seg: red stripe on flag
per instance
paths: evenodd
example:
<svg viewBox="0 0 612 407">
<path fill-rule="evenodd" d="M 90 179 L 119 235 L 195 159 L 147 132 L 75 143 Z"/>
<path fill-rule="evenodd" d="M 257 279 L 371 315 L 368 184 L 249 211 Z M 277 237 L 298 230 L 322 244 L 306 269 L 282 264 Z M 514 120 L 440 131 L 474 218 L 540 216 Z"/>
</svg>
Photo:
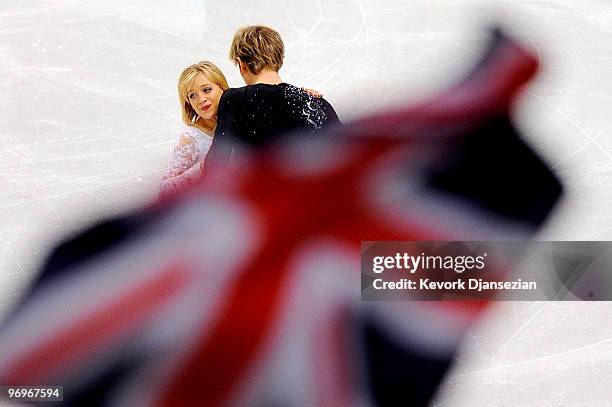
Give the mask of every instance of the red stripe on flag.
<svg viewBox="0 0 612 407">
<path fill-rule="evenodd" d="M 241 271 L 235 285 L 227 294 L 226 307 L 220 311 L 220 316 L 210 331 L 207 327 L 200 333 L 201 342 L 195 349 L 195 353 L 189 357 L 186 364 L 171 381 L 165 385 L 166 392 L 161 397 L 159 404 L 166 406 L 208 406 L 217 405 L 228 398 L 259 349 L 265 339 L 280 303 L 280 296 L 288 269 L 288 255 L 292 240 L 284 241 L 282 239 L 274 244 L 267 245 L 247 268 Z"/>
<path fill-rule="evenodd" d="M 46 340 L 21 358 L 13 362 L 7 370 L 6 378 L 3 382 L 12 385 L 25 385 L 47 383 L 57 380 L 58 371 L 74 364 L 81 358 L 91 358 L 91 353 L 135 322 L 141 320 L 178 292 L 188 283 L 190 275 L 185 269 L 177 265 L 173 265 L 161 273 L 151 273 L 157 276 L 149 280 L 88 314 L 61 331 L 53 337 Z"/>
</svg>

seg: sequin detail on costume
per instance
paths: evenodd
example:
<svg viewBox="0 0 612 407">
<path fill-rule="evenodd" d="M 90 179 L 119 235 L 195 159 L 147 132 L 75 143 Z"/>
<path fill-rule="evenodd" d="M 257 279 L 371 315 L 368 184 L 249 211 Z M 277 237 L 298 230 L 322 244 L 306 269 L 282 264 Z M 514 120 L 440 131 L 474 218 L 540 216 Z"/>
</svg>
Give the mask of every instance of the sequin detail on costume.
<svg viewBox="0 0 612 407">
<path fill-rule="evenodd" d="M 298 128 L 304 129 L 309 128 L 316 131 L 321 129 L 327 121 L 327 116 L 321 102 L 321 98 L 316 98 L 301 89 L 288 84 L 283 88 L 284 92 L 284 96 L 290 108 L 296 117 L 300 118 L 302 122 Z"/>
</svg>

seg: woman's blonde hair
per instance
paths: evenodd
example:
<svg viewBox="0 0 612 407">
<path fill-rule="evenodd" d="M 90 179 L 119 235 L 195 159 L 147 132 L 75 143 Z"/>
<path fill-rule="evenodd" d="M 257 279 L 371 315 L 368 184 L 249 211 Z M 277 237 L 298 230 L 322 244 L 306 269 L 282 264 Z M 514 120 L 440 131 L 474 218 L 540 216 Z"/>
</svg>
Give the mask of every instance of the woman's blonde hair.
<svg viewBox="0 0 612 407">
<path fill-rule="evenodd" d="M 197 114 L 191 106 L 189 102 L 187 93 L 195 78 L 199 73 L 203 74 L 212 82 L 216 84 L 224 91 L 229 88 L 226 78 L 220 69 L 214 64 L 208 61 L 201 61 L 184 69 L 179 78 L 178 87 L 179 100 L 181 105 L 183 122 L 189 126 L 193 126 L 192 119 Z"/>
<path fill-rule="evenodd" d="M 283 64 L 284 54 L 284 44 L 280 35 L 278 32 L 268 27 L 260 25 L 241 27 L 235 34 L 230 49 L 229 58 L 237 65 L 237 58 L 246 63 L 250 71 L 257 76 L 263 68 L 268 68 L 274 71 L 279 71 Z"/>
</svg>

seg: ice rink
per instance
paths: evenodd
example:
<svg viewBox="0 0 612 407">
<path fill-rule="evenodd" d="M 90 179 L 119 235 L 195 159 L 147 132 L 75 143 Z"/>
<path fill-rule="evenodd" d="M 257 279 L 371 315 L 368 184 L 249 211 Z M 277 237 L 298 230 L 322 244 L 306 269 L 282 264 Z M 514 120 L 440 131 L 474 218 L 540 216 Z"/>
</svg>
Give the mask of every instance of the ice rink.
<svg viewBox="0 0 612 407">
<path fill-rule="evenodd" d="M 612 240 L 612 2 L 605 0 L 476 1 L 438 0 L 237 1 L 205 2 L 41 0 L 33 2 L 0 0 L 0 315 L 14 302 L 55 241 L 99 219 L 151 201 L 156 195 L 159 180 L 181 126 L 176 84 L 181 69 L 204 58 L 219 64 L 232 86 L 242 86 L 242 79 L 226 55 L 235 28 L 248 24 L 267 24 L 281 31 L 287 48 L 285 64 L 280 73 L 284 81 L 320 90 L 333 104 L 343 122 L 400 103 L 415 101 L 459 79 L 479 56 L 490 24 L 500 23 L 519 40 L 538 51 L 543 68 L 518 102 L 517 121 L 527 141 L 543 155 L 566 185 L 567 195 L 538 238 L 544 240 Z M 600 406 L 612 404 L 612 303 L 508 302 L 497 304 L 468 338 L 434 405 L 438 406 Z"/>
</svg>

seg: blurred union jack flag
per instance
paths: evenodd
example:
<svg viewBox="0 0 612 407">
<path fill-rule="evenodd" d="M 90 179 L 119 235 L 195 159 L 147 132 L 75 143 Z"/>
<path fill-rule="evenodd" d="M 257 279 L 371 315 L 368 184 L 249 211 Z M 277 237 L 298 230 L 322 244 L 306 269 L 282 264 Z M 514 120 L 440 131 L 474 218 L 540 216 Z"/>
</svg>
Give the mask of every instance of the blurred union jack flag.
<svg viewBox="0 0 612 407">
<path fill-rule="evenodd" d="M 251 153 L 251 159 L 234 165 L 216 164 L 198 186 L 124 216 L 102 222 L 57 246 L 25 295 L 0 328 L 0 385 L 63 385 L 65 405 L 186 406 L 199 405 L 273 406 L 428 405 L 443 377 L 466 330 L 486 306 L 487 302 L 361 302 L 360 297 L 360 243 L 366 241 L 529 239 L 546 218 L 561 194 L 561 185 L 545 164 L 520 138 L 510 119 L 514 100 L 539 67 L 536 56 L 497 30 L 485 55 L 465 80 L 425 102 L 363 118 L 314 136 L 292 135 Z"/>
</svg>

